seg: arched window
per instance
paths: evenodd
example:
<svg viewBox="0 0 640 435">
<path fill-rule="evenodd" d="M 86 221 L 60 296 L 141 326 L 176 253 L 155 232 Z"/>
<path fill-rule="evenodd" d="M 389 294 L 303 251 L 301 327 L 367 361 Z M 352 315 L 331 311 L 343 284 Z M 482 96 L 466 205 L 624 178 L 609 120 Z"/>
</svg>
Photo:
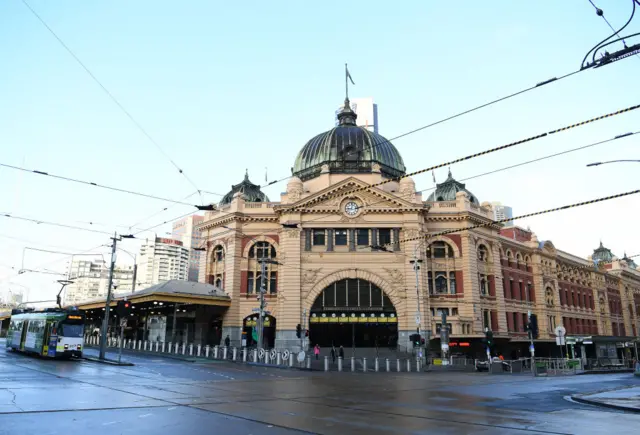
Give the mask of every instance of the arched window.
<svg viewBox="0 0 640 435">
<path fill-rule="evenodd" d="M 529 256 L 527 254 L 524 258 L 524 260 L 526 267 L 532 266 L 531 265 L 531 260 Z"/>
<path fill-rule="evenodd" d="M 251 246 L 248 255 L 249 258 L 246 282 L 247 284 L 247 294 L 251 294 L 259 292 L 261 285 L 264 285 L 266 294 L 277 294 L 277 273 L 278 265 L 274 263 L 269 263 L 265 264 L 266 272 L 263 282 L 262 277 L 262 266 L 259 260 L 266 259 L 274 259 L 276 256 L 276 248 L 268 242 L 260 241 Z"/>
<path fill-rule="evenodd" d="M 224 287 L 224 278 L 225 258 L 224 247 L 221 245 L 216 245 L 213 250 L 212 253 L 208 280 L 209 284 L 212 284 L 221 289 L 225 288 Z"/>
<path fill-rule="evenodd" d="M 554 300 L 553 291 L 551 287 L 547 287 L 545 294 L 546 294 L 546 303 L 548 307 L 553 307 L 554 305 Z"/>
<path fill-rule="evenodd" d="M 428 272 L 428 281 L 429 293 L 434 295 L 443 294 L 456 294 L 456 281 L 455 272 L 449 272 L 448 277 L 446 272 L 436 271 L 438 272 Z"/>
<path fill-rule="evenodd" d="M 437 241 L 430 244 L 427 248 L 426 254 L 428 258 L 454 258 L 454 253 L 453 249 L 450 245 L 445 242 L 441 241 Z"/>
<path fill-rule="evenodd" d="M 489 259 L 488 250 L 483 244 L 479 245 L 477 251 L 478 261 L 487 263 Z"/>
<path fill-rule="evenodd" d="M 259 259 L 257 260 L 270 258 L 272 259 L 276 257 L 276 252 L 275 248 L 270 243 L 266 242 L 257 242 L 249 249 L 249 258 L 253 259 L 254 258 Z"/>
</svg>

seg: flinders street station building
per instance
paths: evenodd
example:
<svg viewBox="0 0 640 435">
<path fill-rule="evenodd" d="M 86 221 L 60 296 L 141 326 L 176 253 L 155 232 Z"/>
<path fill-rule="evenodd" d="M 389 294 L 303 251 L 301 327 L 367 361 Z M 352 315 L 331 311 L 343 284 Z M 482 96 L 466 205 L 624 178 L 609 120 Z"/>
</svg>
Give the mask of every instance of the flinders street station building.
<svg viewBox="0 0 640 435">
<path fill-rule="evenodd" d="M 505 354 L 528 356 L 529 341 L 525 329 L 529 312 L 537 314 L 539 330 L 535 356 L 559 355 L 554 330 L 562 324 L 568 336 L 589 347 L 593 358 L 631 356 L 637 343 L 640 321 L 640 274 L 635 263 L 625 255 L 619 258 L 601 244 L 588 259 L 567 253 L 528 230 L 495 223 L 491 203 L 482 202 L 451 174 L 427 199 L 417 192 L 398 150 L 389 140 L 356 124 L 356 116 L 347 100 L 335 127 L 310 139 L 298 153 L 285 190 L 277 201 L 271 201 L 247 176 L 224 197 L 215 211 L 207 212 L 198 229 L 206 243 L 206 255 L 202 255 L 199 281 L 221 287 L 231 300 L 222 318 L 222 339 L 229 335 L 232 345 L 240 345 L 243 336 L 252 341 L 252 330 L 256 327 L 259 287 L 264 282 L 267 315 L 264 320 L 264 341 L 270 347 L 296 349 L 301 345 L 296 335 L 297 324 L 309 330 L 309 342 L 322 346 L 409 348 L 418 323 L 432 350 L 439 352 L 441 330 L 448 327 L 451 353 L 483 353 L 482 338 L 487 327 L 493 332 L 496 347 Z M 455 228 L 461 231 L 433 238 L 428 235 Z M 261 259 L 275 260 L 267 263 L 263 281 Z M 486 225 L 472 230 L 462 230 L 477 223 Z M 441 312 L 446 312 L 447 325 L 441 325 Z M 411 261 L 419 259 L 417 274 Z"/>
</svg>

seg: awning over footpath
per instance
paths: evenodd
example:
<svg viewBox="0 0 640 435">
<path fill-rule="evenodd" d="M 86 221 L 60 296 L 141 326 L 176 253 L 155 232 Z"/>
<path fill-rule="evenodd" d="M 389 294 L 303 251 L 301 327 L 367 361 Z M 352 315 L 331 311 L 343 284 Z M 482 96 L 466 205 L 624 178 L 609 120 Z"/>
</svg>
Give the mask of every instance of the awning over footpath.
<svg viewBox="0 0 640 435">
<path fill-rule="evenodd" d="M 215 306 L 228 307 L 231 303 L 231 298 L 222 290 L 210 284 L 187 281 L 175 280 L 170 280 L 136 292 L 132 294 L 120 295 L 113 298 L 110 304 L 111 307 L 116 307 L 117 301 L 125 299 L 134 303 L 140 303 L 156 301 L 158 302 Z M 106 297 L 85 302 L 74 306 L 81 310 L 87 310 L 103 308 L 106 303 Z"/>
</svg>

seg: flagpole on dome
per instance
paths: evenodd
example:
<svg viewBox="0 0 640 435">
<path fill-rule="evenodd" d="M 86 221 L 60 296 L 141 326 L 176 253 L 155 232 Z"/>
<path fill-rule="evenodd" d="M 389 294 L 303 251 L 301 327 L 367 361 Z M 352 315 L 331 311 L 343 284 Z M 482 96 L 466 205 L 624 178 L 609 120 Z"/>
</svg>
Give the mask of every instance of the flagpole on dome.
<svg viewBox="0 0 640 435">
<path fill-rule="evenodd" d="M 349 101 L 348 90 L 348 82 L 351 81 L 352 85 L 356 85 L 355 84 L 349 72 L 347 63 L 345 63 L 345 101 Z"/>
</svg>

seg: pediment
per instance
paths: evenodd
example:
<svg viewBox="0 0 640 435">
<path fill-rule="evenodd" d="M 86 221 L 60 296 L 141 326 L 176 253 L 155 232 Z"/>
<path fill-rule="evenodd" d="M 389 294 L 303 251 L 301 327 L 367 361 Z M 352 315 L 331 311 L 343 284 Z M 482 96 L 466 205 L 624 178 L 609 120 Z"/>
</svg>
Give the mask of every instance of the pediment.
<svg viewBox="0 0 640 435">
<path fill-rule="evenodd" d="M 368 211 L 381 210 L 420 210 L 424 209 L 423 203 L 413 203 L 393 193 L 386 192 L 376 187 L 371 187 L 366 183 L 356 178 L 352 177 L 328 187 L 307 197 L 301 199 L 295 203 L 274 207 L 275 211 L 284 212 L 294 210 L 335 210 L 339 209 L 343 201 L 349 198 L 359 200 L 367 207 Z"/>
</svg>

